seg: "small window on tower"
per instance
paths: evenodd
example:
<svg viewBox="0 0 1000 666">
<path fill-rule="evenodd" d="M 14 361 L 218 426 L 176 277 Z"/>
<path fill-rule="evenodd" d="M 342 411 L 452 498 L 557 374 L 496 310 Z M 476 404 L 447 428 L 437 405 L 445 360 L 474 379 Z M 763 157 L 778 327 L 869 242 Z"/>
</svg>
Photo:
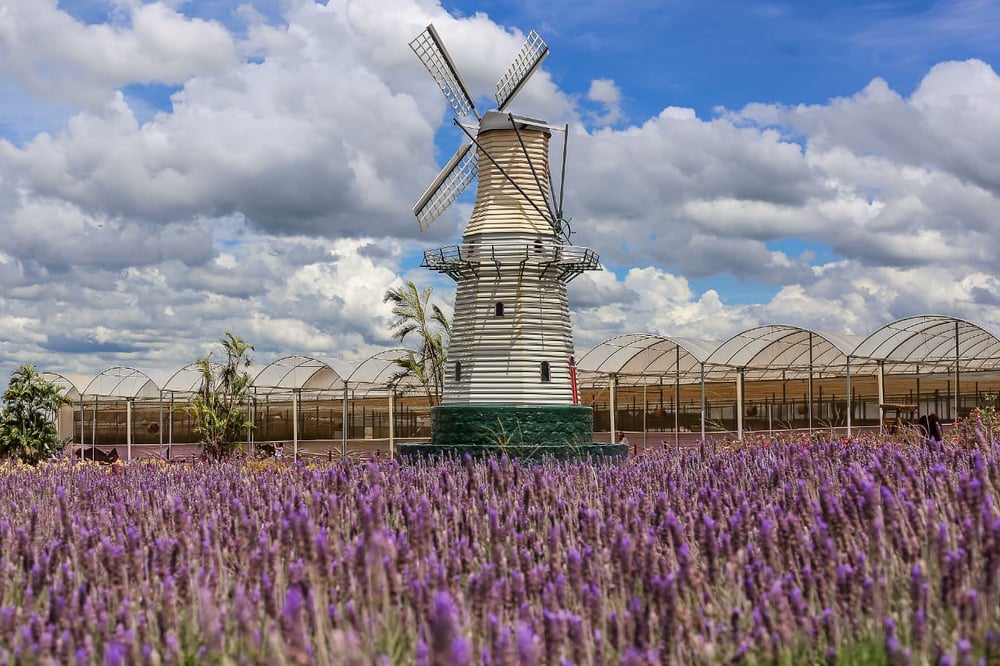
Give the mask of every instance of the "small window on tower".
<svg viewBox="0 0 1000 666">
<path fill-rule="evenodd" d="M 548 361 L 543 361 L 540 365 L 540 373 L 542 382 L 549 382 L 551 378 L 550 373 L 550 365 Z"/>
<path fill-rule="evenodd" d="M 505 312 L 504 303 L 500 302 L 496 302 L 494 306 L 494 316 L 498 318 L 504 317 Z"/>
<path fill-rule="evenodd" d="M 455 362 L 454 367 L 454 380 L 456 383 L 461 381 L 461 375 L 462 367 L 461 362 Z"/>
</svg>

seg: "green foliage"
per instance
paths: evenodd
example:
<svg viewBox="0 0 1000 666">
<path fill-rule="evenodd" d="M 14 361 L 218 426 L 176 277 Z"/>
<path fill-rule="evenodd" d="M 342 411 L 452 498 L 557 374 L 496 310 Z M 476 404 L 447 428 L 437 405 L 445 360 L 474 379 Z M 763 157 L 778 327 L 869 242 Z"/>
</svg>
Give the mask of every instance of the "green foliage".
<svg viewBox="0 0 1000 666">
<path fill-rule="evenodd" d="M 3 405 L 0 415 L 0 456 L 18 459 L 24 463 L 33 465 L 53 457 L 62 451 L 69 439 L 59 438 L 55 420 L 58 415 L 59 407 L 70 402 L 61 393 L 62 388 L 42 378 L 33 365 L 22 365 L 12 374 L 10 382 L 2 397 Z"/>
<path fill-rule="evenodd" d="M 429 302 L 433 289 L 429 286 L 420 292 L 412 281 L 407 281 L 402 287 L 387 290 L 382 302 L 392 302 L 394 319 L 391 325 L 394 339 L 402 343 L 413 333 L 418 337 L 419 351 L 409 353 L 405 358 L 397 360 L 400 370 L 393 379 L 413 376 L 424 389 L 430 406 L 440 403 L 444 384 L 444 376 L 447 357 L 447 344 L 451 331 L 449 322 L 439 306 Z"/>
<path fill-rule="evenodd" d="M 202 383 L 198 394 L 193 398 L 189 410 L 195 422 L 195 430 L 205 455 L 215 460 L 227 458 L 239 451 L 248 431 L 253 425 L 248 413 L 247 402 L 251 395 L 251 377 L 247 371 L 252 361 L 249 353 L 255 349 L 251 344 L 227 331 L 220 342 L 225 361 L 213 362 L 211 354 L 195 361 L 202 374 Z"/>
<path fill-rule="evenodd" d="M 987 394 L 981 402 L 980 406 L 973 409 L 968 416 L 957 420 L 952 429 L 951 437 L 960 445 L 967 448 L 973 448 L 980 446 L 990 447 L 1000 436 L 1000 412 L 997 408 L 998 397 L 992 394 Z"/>
<path fill-rule="evenodd" d="M 498 425 L 497 429 L 489 428 L 485 429 L 494 446 L 503 453 L 509 453 L 509 449 L 514 446 L 524 446 L 522 429 L 519 421 L 515 423 L 516 427 L 516 432 L 508 432 L 505 426 L 504 420 L 498 417 L 497 420 Z"/>
</svg>

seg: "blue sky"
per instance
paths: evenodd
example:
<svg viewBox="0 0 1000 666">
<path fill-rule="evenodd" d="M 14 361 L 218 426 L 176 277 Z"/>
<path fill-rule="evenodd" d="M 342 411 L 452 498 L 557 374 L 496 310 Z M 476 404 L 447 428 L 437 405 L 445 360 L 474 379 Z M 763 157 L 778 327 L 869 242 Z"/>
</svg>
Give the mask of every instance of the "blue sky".
<svg viewBox="0 0 1000 666">
<path fill-rule="evenodd" d="M 193 360 L 229 329 L 255 342 L 263 360 L 294 353 L 318 355 L 350 366 L 391 343 L 381 293 L 403 278 L 433 285 L 446 306 L 453 294 L 451 282 L 418 267 L 423 249 L 457 241 L 471 198 L 422 235 L 408 209 L 459 141 L 449 110 L 406 43 L 433 21 L 480 100 L 484 98 L 529 29 L 538 29 L 552 51 L 513 110 L 571 126 L 567 205 L 578 243 L 598 250 L 606 271 L 577 278 L 570 289 L 577 343 L 583 348 L 625 331 L 720 339 L 757 324 L 786 323 L 861 335 L 897 317 L 937 311 L 1000 326 L 988 295 L 1000 289 L 992 245 L 1000 226 L 1000 113 L 1000 4 L 979 0 L 884 2 L 484 2 L 410 0 L 6 0 L 0 33 L 0 371 L 24 362 L 83 375 L 117 364 L 168 372 Z"/>
<path fill-rule="evenodd" d="M 995 35 L 998 11 L 994 2 L 870 2 L 866 1 L 754 2 L 717 0 L 704 2 L 663 2 L 587 3 L 586 8 L 572 2 L 443 2 L 448 10 L 467 16 L 481 11 L 505 25 L 542 29 L 555 55 L 548 66 L 561 86 L 571 90 L 585 90 L 592 77 L 612 77 L 624 91 L 628 116 L 635 121 L 651 116 L 668 103 L 694 108 L 700 117 L 709 117 L 718 106 L 736 110 L 749 103 L 822 104 L 835 97 L 852 95 L 877 76 L 886 79 L 899 93 L 910 93 L 932 65 L 943 60 L 989 59 L 1000 51 Z"/>
</svg>

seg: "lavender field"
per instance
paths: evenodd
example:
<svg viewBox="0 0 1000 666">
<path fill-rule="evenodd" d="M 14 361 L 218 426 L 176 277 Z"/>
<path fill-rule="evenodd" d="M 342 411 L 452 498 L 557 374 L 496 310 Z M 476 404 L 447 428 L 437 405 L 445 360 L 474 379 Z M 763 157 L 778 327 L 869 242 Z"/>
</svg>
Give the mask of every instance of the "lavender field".
<svg viewBox="0 0 1000 666">
<path fill-rule="evenodd" d="M 0 467 L 0 663 L 535 664 L 811 664 L 1000 664 L 1000 448 L 829 442 L 757 445 L 721 452 L 666 452 L 613 464 L 524 465 L 506 460 L 411 465 L 339 463 L 323 468 L 263 464 L 171 465 Z"/>
</svg>

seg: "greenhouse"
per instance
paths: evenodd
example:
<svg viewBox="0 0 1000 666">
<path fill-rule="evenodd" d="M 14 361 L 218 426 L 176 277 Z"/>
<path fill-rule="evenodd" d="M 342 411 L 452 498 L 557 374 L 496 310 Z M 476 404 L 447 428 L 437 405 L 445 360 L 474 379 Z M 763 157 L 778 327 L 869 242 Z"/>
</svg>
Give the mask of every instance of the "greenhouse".
<svg viewBox="0 0 1000 666">
<path fill-rule="evenodd" d="M 890 429 L 924 414 L 937 414 L 946 424 L 995 399 L 1000 390 L 1000 335 L 981 324 L 944 315 L 923 315 L 896 320 L 863 337 L 770 324 L 750 329 L 722 341 L 672 338 L 644 333 L 622 334 L 582 352 L 576 361 L 582 404 L 593 407 L 595 440 L 607 442 L 617 430 L 626 431 L 636 447 L 675 446 L 716 439 L 741 439 L 752 432 L 819 431 L 848 437 L 860 431 Z M 393 455 L 398 442 L 430 439 L 430 401 L 419 382 L 403 373 L 398 361 L 411 352 L 392 348 L 365 360 L 344 377 L 328 362 L 308 356 L 287 356 L 251 371 L 253 386 L 247 409 L 255 426 L 246 433 L 248 451 L 267 455 L 280 441 L 286 454 L 297 459 Z M 56 372 L 45 376 L 64 388 L 70 404 L 59 418 L 60 432 L 82 450 L 117 450 L 122 458 L 190 459 L 200 451 L 189 406 L 202 384 L 202 369 L 194 363 L 177 371 L 160 387 L 138 368 L 111 367 L 80 387 Z"/>
<path fill-rule="evenodd" d="M 596 421 L 604 432 L 620 430 L 641 434 L 646 445 L 653 434 L 663 442 L 722 436 L 742 438 L 747 431 L 830 430 L 849 436 L 858 430 L 891 427 L 930 412 L 949 422 L 993 398 L 1000 387 L 1000 337 L 985 326 L 948 316 L 929 315 L 904 318 L 886 325 L 865 337 L 816 331 L 793 326 L 768 325 L 744 331 L 722 342 L 639 335 L 621 335 L 592 348 L 577 363 L 589 382 Z"/>
</svg>

